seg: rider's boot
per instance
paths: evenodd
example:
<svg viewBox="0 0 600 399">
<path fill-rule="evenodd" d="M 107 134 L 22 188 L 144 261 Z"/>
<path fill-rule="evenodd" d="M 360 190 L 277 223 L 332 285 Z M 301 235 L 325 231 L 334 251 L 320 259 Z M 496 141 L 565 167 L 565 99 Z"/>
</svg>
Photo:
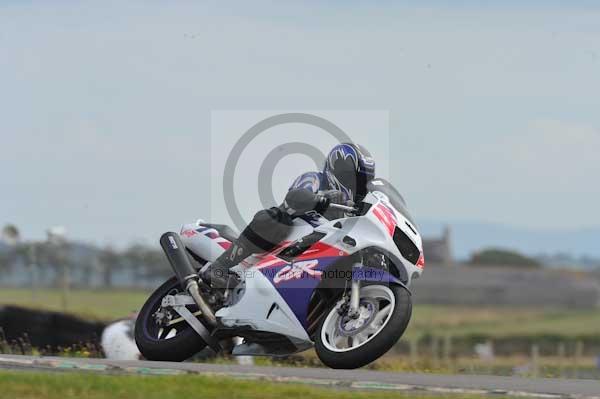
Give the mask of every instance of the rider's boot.
<svg viewBox="0 0 600 399">
<path fill-rule="evenodd" d="M 240 281 L 239 277 L 234 273 L 229 270 L 251 255 L 246 246 L 242 245 L 237 239 L 232 245 L 215 260 L 202 274 L 202 279 L 206 282 L 217 288 L 234 288 Z"/>
<path fill-rule="evenodd" d="M 237 265 L 251 255 L 269 251 L 273 249 L 289 231 L 292 225 L 291 218 L 288 212 L 283 208 L 275 207 L 257 212 L 253 219 L 231 246 L 215 260 L 201 276 L 204 281 L 212 284 L 213 287 L 222 288 L 233 288 L 239 283 L 239 279 L 237 275 L 228 271 L 233 267 Z"/>
</svg>

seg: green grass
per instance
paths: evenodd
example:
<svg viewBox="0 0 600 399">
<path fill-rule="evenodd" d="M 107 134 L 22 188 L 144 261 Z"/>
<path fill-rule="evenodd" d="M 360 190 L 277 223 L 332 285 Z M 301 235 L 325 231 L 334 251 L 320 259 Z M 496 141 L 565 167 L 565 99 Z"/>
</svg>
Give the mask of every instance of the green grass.
<svg viewBox="0 0 600 399">
<path fill-rule="evenodd" d="M 416 337 L 426 333 L 442 335 L 460 336 L 470 334 L 481 334 L 496 337 L 504 337 L 514 335 L 556 334 L 568 337 L 589 334 L 597 334 L 600 329 L 600 312 L 593 310 L 543 309 L 511 307 L 473 307 L 430 305 L 415 305 L 411 322 L 405 335 L 406 338 Z"/>
<path fill-rule="evenodd" d="M 415 305 L 411 322 L 405 336 L 407 338 L 417 337 L 425 333 L 459 336 L 470 334 L 483 334 L 497 337 L 515 335 L 556 334 L 568 337 L 586 334 L 597 334 L 600 329 L 600 312 L 593 310 L 559 310 L 511 307 L 477 307 L 426 305 Z M 87 318 L 109 320 L 127 316 L 133 311 L 139 310 L 149 295 L 148 291 L 123 289 L 73 290 L 69 293 L 66 310 L 62 308 L 60 291 L 46 288 L 37 292 L 35 300 L 28 289 L 0 288 L 0 304 L 13 304 L 30 307 L 71 312 Z"/>
<path fill-rule="evenodd" d="M 600 330 L 600 312 L 593 310 L 560 310 L 525 308 L 415 305 L 411 322 L 401 342 L 406 343 L 428 333 L 440 337 L 447 335 L 456 340 L 454 347 L 457 357 L 450 366 L 434 361 L 428 353 L 429 344 L 421 345 L 418 358 L 411 358 L 405 354 L 391 351 L 368 368 L 393 371 L 421 371 L 454 372 L 461 370 L 472 372 L 510 374 L 514 366 L 529 363 L 528 353 L 520 352 L 509 358 L 495 360 L 493 364 L 478 360 L 465 352 L 456 342 L 471 335 L 480 335 L 492 338 L 504 338 L 520 340 L 529 338 L 536 343 L 540 334 L 555 334 L 567 343 L 568 359 L 553 358 L 544 370 L 557 369 L 563 363 L 569 365 L 574 362 L 573 357 L 574 343 L 569 340 L 581 335 L 596 336 Z M 72 290 L 69 295 L 66 311 L 88 318 L 108 321 L 127 316 L 140 308 L 150 293 L 139 290 L 101 290 Z M 0 305 L 9 304 L 62 311 L 61 296 L 58 290 L 40 290 L 33 299 L 30 290 L 0 288 Z M 266 358 L 255 358 L 256 364 L 273 365 L 323 366 L 312 350 L 287 359 L 283 362 Z M 595 360 L 590 356 L 579 360 L 579 367 L 593 368 Z M 65 352 L 64 356 L 85 355 L 81 353 Z M 214 362 L 231 362 L 231 359 L 217 358 Z M 573 367 L 567 366 L 567 372 L 571 373 Z M 552 375 L 561 373 L 550 371 Z M 442 353 L 442 346 L 437 349 Z"/>
<path fill-rule="evenodd" d="M 67 297 L 67 307 L 63 309 L 61 298 L 61 291 L 54 289 L 42 289 L 37 291 L 34 298 L 30 289 L 0 288 L 0 304 L 11 304 L 34 308 L 69 312 L 90 319 L 112 320 L 127 316 L 132 312 L 140 309 L 149 295 L 149 292 L 140 290 L 121 289 L 71 290 Z"/>
<path fill-rule="evenodd" d="M 441 398 L 458 399 L 476 399 L 485 397 L 474 395 L 445 395 L 388 391 L 352 391 L 345 389 L 326 388 L 297 384 L 256 381 L 192 375 L 180 376 L 141 376 L 125 375 L 113 376 L 83 373 L 56 373 L 0 371 L 0 399 L 116 399 L 120 398 L 133 399 L 165 399 L 200 398 L 206 399 L 215 398 L 221 399 L 228 398 L 285 399 L 303 398 L 334 398 L 338 399 L 355 398 L 371 399 L 380 398 L 406 398 L 437 399 Z M 506 397 L 494 396 L 494 398 L 501 399 Z"/>
</svg>

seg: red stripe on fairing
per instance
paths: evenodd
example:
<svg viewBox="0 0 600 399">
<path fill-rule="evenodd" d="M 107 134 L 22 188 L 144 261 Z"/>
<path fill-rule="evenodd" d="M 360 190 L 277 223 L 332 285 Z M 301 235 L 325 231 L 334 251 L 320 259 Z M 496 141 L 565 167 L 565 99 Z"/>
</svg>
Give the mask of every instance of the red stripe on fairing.
<svg viewBox="0 0 600 399">
<path fill-rule="evenodd" d="M 180 234 L 184 236 L 189 238 L 197 234 L 197 232 L 195 230 L 191 229 L 185 229 L 187 230 L 182 230 Z"/>
<path fill-rule="evenodd" d="M 260 261 L 255 267 L 260 270 L 261 269 L 263 269 L 273 267 L 278 267 L 289 263 L 287 262 L 274 256 L 269 256 L 269 257 L 265 259 Z"/>
<path fill-rule="evenodd" d="M 321 242 L 317 242 L 310 247 L 298 257 L 294 260 L 305 260 L 316 259 L 326 257 L 332 257 L 347 256 L 348 253 L 334 246 Z"/>
<path fill-rule="evenodd" d="M 317 242 L 310 247 L 298 257 L 294 258 L 294 261 L 299 261 L 335 257 L 348 256 L 347 252 L 336 247 L 322 242 Z M 277 267 L 291 263 L 279 258 L 275 254 L 269 253 L 254 267 L 261 269 L 271 267 Z"/>
<path fill-rule="evenodd" d="M 230 248 L 232 244 L 231 242 L 227 241 L 219 241 L 218 244 L 223 248 L 226 250 Z"/>
<path fill-rule="evenodd" d="M 393 236 L 396 225 L 395 217 L 390 211 L 390 210 L 380 204 L 373 209 L 373 213 L 377 218 L 386 228 L 391 237 Z"/>
<path fill-rule="evenodd" d="M 264 257 L 254 266 L 258 269 L 261 269 L 267 267 L 274 267 L 289 263 L 273 255 L 288 246 L 292 241 L 286 240 L 287 241 L 282 241 L 279 245 L 269 252 L 262 256 Z"/>
</svg>

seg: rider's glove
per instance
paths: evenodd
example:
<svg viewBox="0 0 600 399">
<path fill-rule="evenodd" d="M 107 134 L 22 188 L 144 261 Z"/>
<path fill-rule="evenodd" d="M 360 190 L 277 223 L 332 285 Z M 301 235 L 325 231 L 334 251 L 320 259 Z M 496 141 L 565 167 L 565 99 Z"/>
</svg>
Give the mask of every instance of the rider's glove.
<svg viewBox="0 0 600 399">
<path fill-rule="evenodd" d="M 327 209 L 331 203 L 331 199 L 326 196 L 322 195 L 317 195 L 318 201 L 314 209 L 314 211 L 320 214 L 323 214 Z"/>
<path fill-rule="evenodd" d="M 341 191 L 337 190 L 328 190 L 323 192 L 319 194 L 318 193 L 319 201 L 315 209 L 315 211 L 321 214 L 325 212 L 331 203 L 338 204 L 353 206 L 353 201 L 346 201 L 346 197 Z"/>
<path fill-rule="evenodd" d="M 293 189 L 288 192 L 284 201 L 280 208 L 284 212 L 291 217 L 295 217 L 300 216 L 312 211 L 322 214 L 326 211 L 331 203 L 348 205 L 352 206 L 353 203 L 346 201 L 343 193 L 337 190 L 329 190 L 317 194 L 305 189 Z"/>
<path fill-rule="evenodd" d="M 297 217 L 313 210 L 320 204 L 322 200 L 321 196 L 317 195 L 306 189 L 293 189 L 288 192 L 284 201 L 280 208 L 283 211 L 288 215 L 292 217 Z"/>
</svg>

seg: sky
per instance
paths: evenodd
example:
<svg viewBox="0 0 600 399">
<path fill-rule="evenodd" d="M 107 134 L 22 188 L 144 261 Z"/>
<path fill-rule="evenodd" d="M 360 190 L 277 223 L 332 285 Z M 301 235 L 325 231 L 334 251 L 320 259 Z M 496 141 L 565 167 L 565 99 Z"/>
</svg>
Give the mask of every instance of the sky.
<svg viewBox="0 0 600 399">
<path fill-rule="evenodd" d="M 405 196 L 415 220 L 478 221 L 534 230 L 576 230 L 600 226 L 600 155 L 600 6 L 585 2 L 421 2 L 397 4 L 393 2 L 251 2 L 235 3 L 172 1 L 84 2 L 3 1 L 0 8 L 0 223 L 16 223 L 25 239 L 42 238 L 49 226 L 64 225 L 72 238 L 120 246 L 136 241 L 155 242 L 161 233 L 199 218 L 228 223 L 228 216 L 219 199 L 220 170 L 230 152 L 219 143 L 235 143 L 255 122 L 283 112 L 307 112 L 331 120 L 372 151 L 383 172 Z M 261 207 L 254 185 L 262 157 L 275 147 L 290 141 L 307 141 L 324 152 L 333 141 L 313 126 L 292 125 L 275 128 L 249 149 L 236 186 L 236 200 L 246 218 Z M 305 156 L 291 155 L 278 162 L 272 191 L 279 200 L 294 177 L 315 165 Z"/>
</svg>

